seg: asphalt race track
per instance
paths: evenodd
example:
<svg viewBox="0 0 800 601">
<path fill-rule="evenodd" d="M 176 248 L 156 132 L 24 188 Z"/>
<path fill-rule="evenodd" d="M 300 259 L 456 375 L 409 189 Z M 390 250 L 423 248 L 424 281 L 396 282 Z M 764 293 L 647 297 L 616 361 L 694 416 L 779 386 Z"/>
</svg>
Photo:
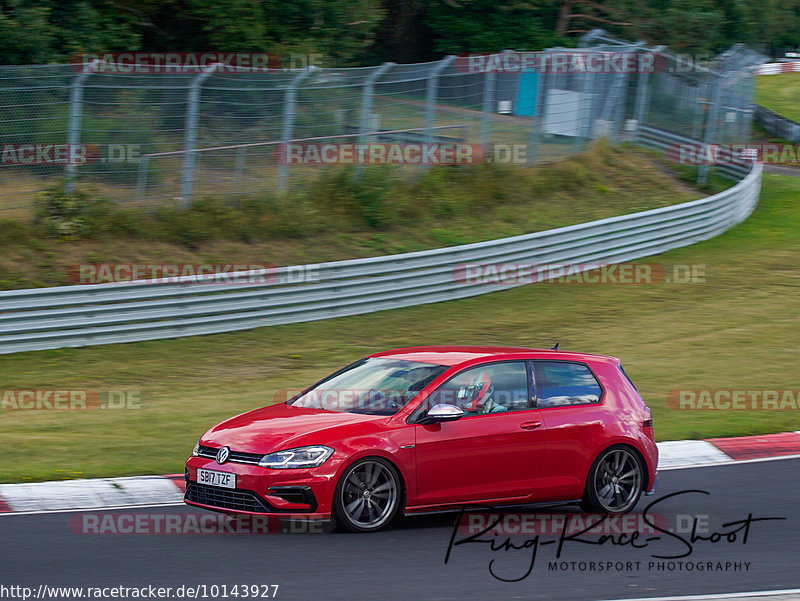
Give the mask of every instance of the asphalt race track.
<svg viewBox="0 0 800 601">
<path fill-rule="evenodd" d="M 567 571 L 548 569 L 555 557 L 558 535 L 541 534 L 535 565 L 526 579 L 505 583 L 490 575 L 490 561 L 496 574 L 509 580 L 525 575 L 534 548 L 492 551 L 489 544 L 472 543 L 454 547 L 448 564 L 443 563 L 453 529 L 454 515 L 415 517 L 386 532 L 370 535 L 331 534 L 201 535 L 103 535 L 75 533 L 68 524 L 75 512 L 0 516 L 0 566 L 3 584 L 37 587 L 41 584 L 69 586 L 161 586 L 242 584 L 279 585 L 277 598 L 286 600 L 369 599 L 403 600 L 468 599 L 562 599 L 571 601 L 717 593 L 795 588 L 800 585 L 800 502 L 800 458 L 753 463 L 662 471 L 657 494 L 639 501 L 638 513 L 651 501 L 682 490 L 701 489 L 710 492 L 682 494 L 660 502 L 650 513 L 665 516 L 669 524 L 685 523 L 688 515 L 700 519 L 698 533 L 729 532 L 739 527 L 721 525 L 749 518 L 782 517 L 786 520 L 751 522 L 746 543 L 740 528 L 735 541 L 694 542 L 692 555 L 678 559 L 654 559 L 651 555 L 681 555 L 689 547 L 666 533 L 639 549 L 607 543 L 601 546 L 565 541 L 559 564 L 566 561 Z M 109 513 L 192 513 L 182 506 L 119 510 Z M 588 562 L 623 562 L 622 570 L 590 571 Z M 578 511 L 574 508 L 538 508 L 535 513 Z M 518 546 L 534 539 L 532 533 L 510 539 Z M 467 536 L 458 532 L 455 541 Z"/>
</svg>

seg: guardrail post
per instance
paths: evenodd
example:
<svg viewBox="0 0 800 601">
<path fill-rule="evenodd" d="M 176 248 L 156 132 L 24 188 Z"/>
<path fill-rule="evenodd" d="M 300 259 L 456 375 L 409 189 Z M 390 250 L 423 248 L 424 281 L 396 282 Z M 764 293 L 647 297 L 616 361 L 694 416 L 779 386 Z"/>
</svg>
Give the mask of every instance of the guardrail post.
<svg viewBox="0 0 800 601">
<path fill-rule="evenodd" d="M 483 146 L 484 156 L 488 156 L 489 150 L 489 146 L 491 143 L 491 128 L 492 116 L 494 112 L 494 102 L 495 92 L 496 72 L 489 68 L 484 75 L 484 84 L 482 102 L 482 107 L 483 113 L 481 127 L 481 142 Z"/>
<path fill-rule="evenodd" d="M 75 149 L 80 141 L 80 137 L 82 114 L 83 88 L 85 80 L 93 73 L 95 72 L 100 61 L 96 59 L 87 65 L 83 65 L 83 72 L 78 75 L 72 83 L 70 87 L 70 117 L 69 117 L 67 146 L 68 150 L 68 158 L 66 168 L 66 175 L 65 192 L 72 193 L 75 188 L 75 181 L 77 174 L 77 165 L 74 160 L 75 156 Z"/>
<path fill-rule="evenodd" d="M 279 190 L 286 190 L 288 174 L 288 154 L 286 146 L 292 138 L 293 127 L 296 110 L 296 95 L 297 87 L 303 80 L 309 76 L 316 67 L 308 66 L 294 76 L 289 83 L 285 93 L 282 135 L 282 141 L 284 145 L 283 153 L 284 159 L 279 168 Z"/>
<path fill-rule="evenodd" d="M 201 84 L 214 72 L 220 63 L 214 63 L 203 68 L 202 72 L 191 81 L 187 102 L 187 114 L 184 147 L 184 159 L 182 175 L 181 199 L 181 205 L 184 209 L 188 207 L 191 200 L 194 178 L 194 173 L 196 161 L 195 151 L 196 133 L 198 117 L 198 109 Z"/>
<path fill-rule="evenodd" d="M 448 55 L 436 64 L 427 78 L 426 93 L 425 124 L 424 122 L 425 132 L 425 140 L 426 144 L 431 144 L 433 140 L 433 132 L 435 109 L 435 105 L 437 97 L 439 76 L 449 65 L 453 63 L 456 57 L 453 55 Z M 423 165 L 423 169 L 427 169 L 429 165 Z"/>
</svg>

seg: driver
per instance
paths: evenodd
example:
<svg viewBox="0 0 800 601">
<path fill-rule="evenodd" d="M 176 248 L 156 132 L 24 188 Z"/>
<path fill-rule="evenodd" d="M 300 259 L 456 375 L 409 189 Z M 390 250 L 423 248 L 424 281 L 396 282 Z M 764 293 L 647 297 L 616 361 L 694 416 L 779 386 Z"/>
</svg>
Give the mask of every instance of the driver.
<svg viewBox="0 0 800 601">
<path fill-rule="evenodd" d="M 459 396 L 462 397 L 461 404 L 462 409 L 466 412 L 473 415 L 502 412 L 507 411 L 507 407 L 501 405 L 494 401 L 494 389 L 492 381 L 487 372 L 481 372 L 466 386 L 459 392 Z"/>
</svg>

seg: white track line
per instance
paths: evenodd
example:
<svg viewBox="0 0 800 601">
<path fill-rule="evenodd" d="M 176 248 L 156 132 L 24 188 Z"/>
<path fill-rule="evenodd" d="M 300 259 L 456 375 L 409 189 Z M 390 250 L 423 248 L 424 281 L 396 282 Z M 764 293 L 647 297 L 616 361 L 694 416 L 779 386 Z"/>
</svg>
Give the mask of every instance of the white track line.
<svg viewBox="0 0 800 601">
<path fill-rule="evenodd" d="M 787 599 L 796 599 L 800 598 L 800 589 L 786 589 L 782 590 L 762 591 L 754 591 L 730 593 L 709 594 L 703 595 L 679 596 L 653 597 L 609 600 L 607 601 L 710 601 L 724 599 L 744 599 L 762 597 L 766 597 L 787 596 Z"/>
<path fill-rule="evenodd" d="M 800 454 L 794 454 L 792 455 L 786 455 L 770 457 L 749 459 L 745 460 L 738 460 L 730 459 L 723 461 L 693 465 L 680 465 L 669 467 L 659 467 L 658 472 L 674 470 L 697 468 L 736 465 L 774 461 L 788 459 L 800 459 Z"/>
<path fill-rule="evenodd" d="M 659 470 L 672 467 L 722 463 L 733 459 L 711 443 L 704 440 L 685 440 L 683 441 L 668 441 L 657 444 L 659 456 L 658 465 Z"/>
<path fill-rule="evenodd" d="M 112 506 L 127 506 L 139 503 L 176 503 L 182 501 L 183 492 L 171 479 L 159 476 L 145 476 L 96 479 L 69 480 L 50 482 L 11 484 L 0 485 L 0 498 L 15 512 L 22 512 L 32 510 L 47 510 L 64 509 L 66 499 L 71 505 L 87 509 L 94 509 Z"/>
<path fill-rule="evenodd" d="M 0 512 L 0 517 L 18 515 L 33 515 L 54 513 L 87 512 L 95 511 L 99 512 L 106 511 L 126 509 L 135 509 L 153 507 L 174 507 L 185 506 L 182 501 L 171 503 L 153 503 L 126 505 L 120 505 L 104 507 L 71 508 L 36 510 L 32 510 L 16 512 Z M 660 468 L 659 471 L 667 471 L 683 469 L 703 468 L 746 464 L 789 459 L 800 459 L 800 454 L 796 455 L 792 455 L 737 461 L 732 460 L 722 463 L 677 466 L 666 468 Z M 625 601 L 643 601 L 630 599 Z M 652 598 L 655 599 L 668 599 L 666 598 Z"/>
<path fill-rule="evenodd" d="M 159 507 L 179 507 L 186 506 L 182 501 L 174 503 L 155 503 L 131 505 L 125 505 L 104 507 L 82 508 L 49 509 L 43 510 L 32 510 L 16 512 L 10 512 L 0 513 L 0 518 L 7 516 L 24 515 L 56 514 L 61 513 L 89 513 L 119 510 L 141 509 Z"/>
</svg>

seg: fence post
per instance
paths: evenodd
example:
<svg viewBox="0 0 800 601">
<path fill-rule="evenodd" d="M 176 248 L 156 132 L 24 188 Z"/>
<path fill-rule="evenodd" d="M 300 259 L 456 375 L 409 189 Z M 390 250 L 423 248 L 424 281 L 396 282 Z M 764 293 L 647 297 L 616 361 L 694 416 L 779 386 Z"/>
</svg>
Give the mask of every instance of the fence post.
<svg viewBox="0 0 800 601">
<path fill-rule="evenodd" d="M 649 72 L 643 71 L 639 69 L 638 75 L 634 117 L 636 120 L 636 129 L 634 135 L 634 143 L 639 143 L 640 139 L 640 129 L 643 125 L 648 102 L 648 92 Z M 665 46 L 657 46 L 648 52 L 654 54 L 659 53 L 665 49 Z M 685 99 L 685 95 L 681 95 L 681 98 Z M 655 62 L 654 59 L 651 64 Z"/>
<path fill-rule="evenodd" d="M 741 139 L 742 142 L 749 139 L 752 126 L 753 112 L 754 91 L 755 75 L 751 72 L 746 77 L 745 88 L 743 92 L 742 124 Z"/>
<path fill-rule="evenodd" d="M 581 152 L 585 147 L 587 142 L 591 135 L 593 101 L 592 88 L 593 73 L 586 69 L 581 76 L 581 96 L 579 104 L 579 121 L 577 134 L 574 141 L 574 152 Z"/>
<path fill-rule="evenodd" d="M 716 139 L 720 105 L 720 97 L 722 89 L 722 82 L 720 77 L 713 84 L 711 98 L 703 140 L 703 157 L 711 156 L 710 150 L 710 146 Z M 709 170 L 709 166 L 706 161 L 703 161 L 698 170 L 697 185 L 701 186 L 706 184 Z"/>
<path fill-rule="evenodd" d="M 284 105 L 283 123 L 282 132 L 282 141 L 284 146 L 283 153 L 284 159 L 279 168 L 279 190 L 285 190 L 288 176 L 288 154 L 286 146 L 292 138 L 293 127 L 296 105 L 296 96 L 297 86 L 301 83 L 303 79 L 307 78 L 316 67 L 308 66 L 294 76 L 290 81 L 286 90 Z"/>
<path fill-rule="evenodd" d="M 483 113 L 481 127 L 481 142 L 483 146 L 484 156 L 488 157 L 489 150 L 489 146 L 491 142 L 491 128 L 492 116 L 494 112 L 494 101 L 495 93 L 496 71 L 489 69 L 485 72 L 484 79 L 484 84 L 482 102 L 482 107 Z"/>
<path fill-rule="evenodd" d="M 375 82 L 390 69 L 397 64 L 393 62 L 386 62 L 370 73 L 364 82 L 364 88 L 362 93 L 361 110 L 360 108 L 359 142 L 363 144 L 367 143 L 368 139 L 367 132 L 373 129 L 371 126 L 371 116 L 373 104 Z M 357 169 L 359 175 L 363 170 L 363 164 L 358 164 Z"/>
<path fill-rule="evenodd" d="M 150 155 L 144 155 L 140 157 L 140 161 L 138 166 L 137 181 L 137 200 L 140 201 L 145 198 L 146 193 L 149 163 Z"/>
<path fill-rule="evenodd" d="M 624 125 L 625 108 L 627 97 L 628 72 L 624 71 L 617 76 L 619 81 L 618 92 L 616 100 L 614 105 L 613 118 L 611 129 L 611 142 L 615 145 L 619 143 Z M 635 52 L 639 48 L 635 47 L 627 52 Z"/>
<path fill-rule="evenodd" d="M 200 88 L 202 84 L 220 64 L 214 63 L 203 68 L 202 72 L 191 81 L 187 102 L 187 115 L 184 148 L 184 161 L 182 174 L 181 205 L 184 209 L 188 207 L 191 200 L 194 178 L 194 172 L 196 160 L 195 151 L 196 134 L 198 115 L 198 108 L 200 96 Z"/>
<path fill-rule="evenodd" d="M 368 76 L 364 83 L 364 89 L 362 95 L 360 122 L 360 137 L 359 141 L 362 143 L 367 143 L 367 132 L 371 129 L 370 124 L 374 93 L 374 85 L 377 80 L 390 69 L 397 64 L 393 62 L 385 62 Z"/>
<path fill-rule="evenodd" d="M 692 122 L 692 129 L 691 138 L 695 140 L 699 138 L 702 124 L 702 119 L 704 103 L 703 103 L 701 95 L 701 89 L 700 85 L 693 86 L 692 99 L 692 109 L 693 113 Z"/>
<path fill-rule="evenodd" d="M 74 191 L 77 172 L 77 165 L 74 160 L 75 156 L 75 149 L 80 141 L 80 137 L 82 114 L 83 88 L 85 80 L 93 73 L 95 72 L 100 61 L 96 59 L 89 64 L 83 66 L 83 71 L 75 78 L 70 87 L 70 114 L 68 126 L 68 140 L 67 138 L 68 158 L 66 168 L 66 176 L 65 191 L 70 194 Z"/>
<path fill-rule="evenodd" d="M 537 94 L 535 110 L 536 114 L 532 120 L 528 153 L 528 165 L 534 165 L 537 163 L 539 146 L 540 145 L 546 117 L 547 105 L 547 88 L 549 81 L 553 74 L 548 74 L 547 67 L 541 70 L 538 80 Z M 548 49 L 547 52 L 551 51 L 553 49 Z"/>
<path fill-rule="evenodd" d="M 453 55 L 448 55 L 436 64 L 427 79 L 426 90 L 426 103 L 424 124 L 425 130 L 425 144 L 431 144 L 433 140 L 433 132 L 435 109 L 435 103 L 437 98 L 438 86 L 438 79 L 443 70 L 453 63 L 456 57 Z M 428 165 L 423 165 L 423 169 L 427 169 Z"/>
</svg>

